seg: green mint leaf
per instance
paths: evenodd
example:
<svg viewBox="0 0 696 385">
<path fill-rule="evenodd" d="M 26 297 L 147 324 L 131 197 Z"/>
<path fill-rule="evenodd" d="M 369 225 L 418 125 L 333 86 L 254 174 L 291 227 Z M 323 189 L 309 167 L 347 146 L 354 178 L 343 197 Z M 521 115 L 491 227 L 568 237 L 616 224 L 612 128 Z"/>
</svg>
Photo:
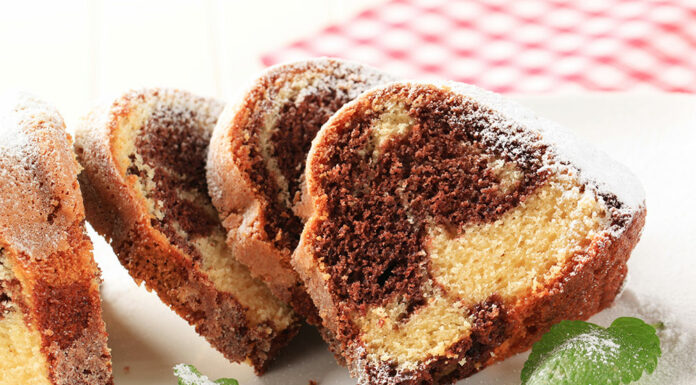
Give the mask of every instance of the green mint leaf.
<svg viewBox="0 0 696 385">
<path fill-rule="evenodd" d="M 215 381 L 214 382 L 215 384 L 224 385 L 238 385 L 238 381 L 236 379 L 226 378 L 222 378 Z"/>
<path fill-rule="evenodd" d="M 623 317 L 616 319 L 608 329 L 585 321 L 563 321 L 553 327 L 534 346 L 521 374 L 522 385 L 579 385 L 602 384 L 614 385 L 627 384 L 640 378 L 645 370 L 650 374 L 656 369 L 658 359 L 661 355 L 660 342 L 654 327 L 637 318 Z"/>
<path fill-rule="evenodd" d="M 174 374 L 178 379 L 178 385 L 238 385 L 238 381 L 230 378 L 223 378 L 213 381 L 209 380 L 208 377 L 200 373 L 193 365 L 187 364 L 178 364 L 173 368 Z"/>
</svg>

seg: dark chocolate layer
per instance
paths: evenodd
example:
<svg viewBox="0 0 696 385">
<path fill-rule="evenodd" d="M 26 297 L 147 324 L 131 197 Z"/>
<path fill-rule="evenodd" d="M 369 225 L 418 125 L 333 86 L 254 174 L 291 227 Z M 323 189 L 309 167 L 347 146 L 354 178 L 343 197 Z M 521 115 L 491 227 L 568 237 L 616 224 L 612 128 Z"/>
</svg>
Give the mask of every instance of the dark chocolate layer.
<svg viewBox="0 0 696 385">
<path fill-rule="evenodd" d="M 190 241 L 199 237 L 210 236 L 220 225 L 217 216 L 210 210 L 206 210 L 197 202 L 181 197 L 179 192 L 188 191 L 200 197 L 212 207 L 207 191 L 207 185 L 205 175 L 205 161 L 211 133 L 196 123 L 196 111 L 174 111 L 170 109 L 161 109 L 153 112 L 135 141 L 136 150 L 145 164 L 154 170 L 153 180 L 156 187 L 147 192 L 149 198 L 163 203 L 162 211 L 165 216 L 160 220 L 153 220 L 152 224 L 180 248 L 196 258 L 200 257 L 196 249 L 192 247 Z M 132 164 L 127 173 L 147 179 L 147 172 Z M 174 227 L 175 222 L 188 235 L 188 239 L 183 239 Z M 130 154 L 130 160 L 135 162 L 136 154 Z"/>
<path fill-rule="evenodd" d="M 38 309 L 50 309 L 50 312 L 36 312 L 39 330 L 53 330 L 53 334 L 49 336 L 43 335 L 48 341 L 47 346 L 55 343 L 62 349 L 66 349 L 86 332 L 92 318 L 100 315 L 100 305 L 98 299 L 92 298 L 88 295 L 92 284 L 91 277 L 86 277 L 86 281 L 78 281 L 62 286 L 53 285 L 42 281 L 37 282 L 33 293 L 35 305 Z"/>
<path fill-rule="evenodd" d="M 5 284 L 5 281 L 0 280 L 0 320 L 2 320 L 7 312 L 9 311 L 10 298 L 4 288 Z"/>
<path fill-rule="evenodd" d="M 273 156 L 277 159 L 280 170 L 282 174 L 288 182 L 289 195 L 296 203 L 299 199 L 300 187 L 300 177 L 304 172 L 306 158 L 311 146 L 312 141 L 321 127 L 330 117 L 336 111 L 344 104 L 351 101 L 345 92 L 337 92 L 329 87 L 309 94 L 299 104 L 289 103 L 284 104 L 279 112 L 277 129 L 273 134 L 271 138 L 274 148 Z"/>
<path fill-rule="evenodd" d="M 298 243 L 303 227 L 303 223 L 286 203 L 278 198 L 283 193 L 287 193 L 293 205 L 299 202 L 301 191 L 301 177 L 304 172 L 306 158 L 313 139 L 323 124 L 343 105 L 351 100 L 347 90 L 328 86 L 340 82 L 351 82 L 351 93 L 355 95 L 359 94 L 358 90 L 366 90 L 376 84 L 370 83 L 363 83 L 334 74 L 321 74 L 327 78 L 322 81 L 325 85 L 311 90 L 305 89 L 301 100 L 290 99 L 278 111 L 277 128 L 270 138 L 273 146 L 272 154 L 276 159 L 281 173 L 288 183 L 288 192 L 283 192 L 280 186 L 274 183 L 260 149 L 259 130 L 263 127 L 266 116 L 271 108 L 268 101 L 254 112 L 250 126 L 256 129 L 248 131 L 249 139 L 241 146 L 237 147 L 237 158 L 249 160 L 251 170 L 248 174 L 254 184 L 266 198 L 269 206 L 265 211 L 272 214 L 266 216 L 265 230 L 272 242 L 280 249 L 294 250 Z M 295 75 L 290 73 L 289 78 L 285 81 L 290 82 Z"/>
<path fill-rule="evenodd" d="M 0 321 L 4 318 L 6 313 L 10 310 L 11 299 L 9 295 L 9 287 L 8 287 L 10 283 L 6 280 L 0 280 Z M 0 259 L 0 269 L 4 269 L 5 267 Z M 3 254 L 3 249 L 0 248 L 0 258 L 4 255 Z"/>
<path fill-rule="evenodd" d="M 330 220 L 323 221 L 315 245 L 315 254 L 322 256 L 331 277 L 331 291 L 340 303 L 349 304 L 359 310 L 365 305 L 386 303 L 395 295 L 401 296 L 411 311 L 423 303 L 422 286 L 429 277 L 429 264 L 423 251 L 427 225 L 432 224 L 457 232 L 466 224 L 494 221 L 534 191 L 545 179 L 539 158 L 545 149 L 532 141 L 518 145 L 523 155 L 513 159 L 483 142 L 481 131 L 489 126 L 486 121 L 461 119 L 466 116 L 481 115 L 476 105 L 452 99 L 447 94 L 431 93 L 422 96 L 427 99 L 418 104 L 424 107 L 411 108 L 407 113 L 416 121 L 409 134 L 386 142 L 377 161 L 371 159 L 372 131 L 368 129 L 374 116 L 358 110 L 337 132 L 330 145 L 339 150 L 326 152 L 327 157 L 320 161 L 327 171 L 318 177 L 318 183 L 326 197 Z M 492 158 L 513 162 L 524 175 L 511 191 L 502 194 L 500 177 L 488 169 Z"/>
</svg>

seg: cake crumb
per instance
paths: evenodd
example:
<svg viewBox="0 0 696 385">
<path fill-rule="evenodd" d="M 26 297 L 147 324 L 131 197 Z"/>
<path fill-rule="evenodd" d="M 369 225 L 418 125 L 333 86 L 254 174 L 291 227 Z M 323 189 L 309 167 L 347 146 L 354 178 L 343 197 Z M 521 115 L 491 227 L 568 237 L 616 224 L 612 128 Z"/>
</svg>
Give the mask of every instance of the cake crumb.
<svg viewBox="0 0 696 385">
<path fill-rule="evenodd" d="M 313 380 L 309 380 L 308 385 L 318 385 L 317 381 Z"/>
<path fill-rule="evenodd" d="M 124 366 L 123 369 L 124 374 L 129 374 L 130 372 L 130 366 Z"/>
</svg>

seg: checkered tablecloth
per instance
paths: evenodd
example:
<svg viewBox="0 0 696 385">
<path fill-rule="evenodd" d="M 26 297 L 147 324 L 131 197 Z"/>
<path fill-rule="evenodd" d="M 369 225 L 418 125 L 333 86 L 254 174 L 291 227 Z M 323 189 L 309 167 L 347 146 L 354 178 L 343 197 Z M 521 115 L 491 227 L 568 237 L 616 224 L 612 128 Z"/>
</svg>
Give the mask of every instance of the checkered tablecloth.
<svg viewBox="0 0 696 385">
<path fill-rule="evenodd" d="M 264 65 L 316 56 L 332 56 L 361 61 L 406 77 L 451 79 L 474 84 L 499 92 L 531 93 L 575 90 L 618 91 L 641 89 L 680 92 L 696 92 L 696 3 L 639 0 L 565 1 L 526 0 L 514 1 L 454 0 L 450 1 L 392 0 L 369 9 L 342 23 L 325 28 L 313 36 L 298 41 L 262 56 Z"/>
</svg>

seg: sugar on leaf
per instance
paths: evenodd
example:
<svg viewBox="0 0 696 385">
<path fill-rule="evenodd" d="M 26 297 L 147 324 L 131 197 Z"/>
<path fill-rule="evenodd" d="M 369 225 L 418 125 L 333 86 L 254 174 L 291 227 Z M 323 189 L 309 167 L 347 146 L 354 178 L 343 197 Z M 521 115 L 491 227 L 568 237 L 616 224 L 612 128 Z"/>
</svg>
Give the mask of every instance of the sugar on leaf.
<svg viewBox="0 0 696 385">
<path fill-rule="evenodd" d="M 206 376 L 200 373 L 193 365 L 187 364 L 178 364 L 173 368 L 175 377 L 178 377 L 178 385 L 238 385 L 238 381 L 230 378 L 223 378 L 213 381 L 212 381 Z"/>
<path fill-rule="evenodd" d="M 553 327 L 533 346 L 532 351 L 521 373 L 522 385 L 535 385 L 556 384 L 560 385 L 607 384 L 615 385 L 626 384 L 639 379 L 644 372 L 651 373 L 656 369 L 658 359 L 661 355 L 660 342 L 655 328 L 639 319 L 630 317 L 622 317 L 616 319 L 607 329 L 592 323 L 581 321 L 563 321 Z"/>
</svg>

